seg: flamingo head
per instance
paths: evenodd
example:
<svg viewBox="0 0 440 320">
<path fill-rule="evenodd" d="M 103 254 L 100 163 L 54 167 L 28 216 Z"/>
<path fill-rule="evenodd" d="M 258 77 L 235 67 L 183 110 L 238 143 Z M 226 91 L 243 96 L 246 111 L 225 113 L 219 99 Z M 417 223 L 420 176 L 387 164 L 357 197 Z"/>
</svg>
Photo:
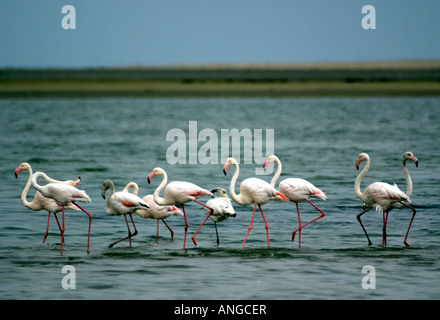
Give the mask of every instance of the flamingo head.
<svg viewBox="0 0 440 320">
<path fill-rule="evenodd" d="M 66 180 L 64 183 L 68 184 L 66 185 L 74 186 L 79 185 L 81 183 L 81 179 L 79 176 L 78 179 L 74 180 L 76 181 L 70 180 Z"/>
<path fill-rule="evenodd" d="M 227 170 L 230 165 L 234 164 L 234 160 L 236 164 L 236 162 L 234 158 L 227 158 L 223 168 L 223 171 L 224 175 L 227 175 Z"/>
<path fill-rule="evenodd" d="M 215 188 L 211 190 L 211 193 L 216 193 L 220 196 L 219 197 L 229 198 L 227 193 L 225 189 L 223 188 Z"/>
<path fill-rule="evenodd" d="M 106 191 L 109 189 L 113 190 L 112 191 L 113 194 L 114 192 L 114 186 L 113 182 L 109 180 L 105 180 L 103 184 L 102 189 L 101 196 L 102 194 L 103 199 L 106 199 Z"/>
<path fill-rule="evenodd" d="M 20 166 L 15 169 L 15 177 L 18 178 L 18 174 L 23 170 L 28 170 L 30 169 L 30 165 L 27 163 L 25 162 L 20 165 Z"/>
<path fill-rule="evenodd" d="M 409 152 L 405 152 L 403 156 L 403 161 L 405 164 L 406 160 L 412 160 L 415 164 L 417 168 L 418 166 L 418 160 L 412 153 L 408 151 Z"/>
<path fill-rule="evenodd" d="M 183 216 L 183 212 L 180 209 L 173 205 L 174 206 L 170 206 L 172 207 L 172 211 L 173 215 L 178 216 Z"/>
<path fill-rule="evenodd" d="M 79 185 L 81 183 L 81 179 L 79 176 L 78 179 L 74 181 L 74 186 Z"/>
<path fill-rule="evenodd" d="M 270 155 L 272 156 L 269 156 L 266 160 L 263 165 L 264 171 L 266 171 L 267 166 L 272 163 L 275 162 L 275 158 L 276 156 L 274 155 Z"/>
<path fill-rule="evenodd" d="M 359 170 L 360 163 L 369 159 L 369 158 L 368 154 L 364 153 L 361 153 L 358 158 L 356 162 L 356 168 Z"/>
<path fill-rule="evenodd" d="M 150 185 L 152 177 L 156 175 L 163 175 L 164 171 L 164 170 L 158 167 L 155 168 L 154 168 L 152 172 L 151 171 L 149 175 L 148 176 L 148 182 Z"/>
</svg>

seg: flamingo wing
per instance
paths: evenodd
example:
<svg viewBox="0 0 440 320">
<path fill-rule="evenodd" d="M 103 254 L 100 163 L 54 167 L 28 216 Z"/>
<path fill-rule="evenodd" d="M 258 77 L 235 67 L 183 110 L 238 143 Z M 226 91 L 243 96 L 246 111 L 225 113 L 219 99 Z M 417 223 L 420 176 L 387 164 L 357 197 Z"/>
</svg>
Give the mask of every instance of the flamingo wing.
<svg viewBox="0 0 440 320">
<path fill-rule="evenodd" d="M 387 183 L 380 182 L 376 182 L 371 184 L 365 189 L 364 194 L 364 203 L 369 206 L 374 206 L 378 209 L 386 210 L 391 205 L 396 202 L 401 201 L 410 201 L 409 197 L 395 185 L 391 185 Z"/>
<path fill-rule="evenodd" d="M 108 205 L 106 205 L 106 212 L 111 215 L 129 214 L 133 213 L 138 209 L 149 208 L 149 205 L 139 197 L 131 193 L 125 192 L 117 192 L 112 195 L 108 200 Z"/>
<path fill-rule="evenodd" d="M 280 182 L 279 187 L 279 191 L 285 194 L 286 197 L 295 202 L 300 202 L 305 200 L 310 197 L 314 197 L 319 198 L 323 200 L 327 200 L 327 197 L 323 191 L 316 187 L 311 183 L 306 180 L 298 178 L 289 178 Z"/>
<path fill-rule="evenodd" d="M 173 181 L 166 186 L 164 196 L 164 200 L 170 199 L 174 199 L 176 203 L 183 203 L 191 201 L 203 195 L 212 195 L 211 192 L 196 185 L 192 183 L 183 181 Z"/>
</svg>

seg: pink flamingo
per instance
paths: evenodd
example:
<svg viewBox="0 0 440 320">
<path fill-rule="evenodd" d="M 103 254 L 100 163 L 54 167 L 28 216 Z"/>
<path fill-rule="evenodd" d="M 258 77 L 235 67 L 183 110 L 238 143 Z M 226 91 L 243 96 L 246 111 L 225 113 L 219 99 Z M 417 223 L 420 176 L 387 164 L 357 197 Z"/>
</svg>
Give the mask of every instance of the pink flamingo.
<svg viewBox="0 0 440 320">
<path fill-rule="evenodd" d="M 163 222 L 170 232 L 171 236 L 171 240 L 173 240 L 174 234 L 173 230 L 169 226 L 164 220 L 173 215 L 178 216 L 183 216 L 182 211 L 174 205 L 162 206 L 157 204 L 154 200 L 154 196 L 150 194 L 141 199 L 149 205 L 150 209 L 139 209 L 134 212 L 142 218 L 147 219 L 156 219 L 157 221 L 156 243 L 158 243 L 159 233 L 159 221 Z M 139 190 L 138 185 L 134 182 L 129 182 L 123 190 L 128 193 L 130 188 L 133 188 L 133 194 L 137 195 Z"/>
<path fill-rule="evenodd" d="M 359 171 L 360 162 L 366 161 L 364 168 L 360 173 L 356 179 L 354 187 L 355 194 L 364 204 L 365 210 L 356 216 L 360 223 L 367 238 L 369 246 L 373 244 L 372 243 L 361 220 L 361 216 L 372 208 L 374 207 L 383 213 L 383 226 L 382 247 L 384 247 L 386 243 L 386 224 L 389 211 L 397 205 L 401 205 L 407 207 L 413 211 L 413 216 L 403 243 L 408 247 L 407 239 L 410 228 L 416 212 L 416 210 L 404 202 L 410 202 L 409 196 L 399 189 L 396 184 L 392 185 L 382 182 L 375 182 L 366 187 L 363 193 L 360 190 L 360 185 L 361 181 L 370 168 L 370 159 L 367 153 L 361 153 L 356 162 L 356 167 Z"/>
<path fill-rule="evenodd" d="M 18 178 L 18 174 L 23 170 L 27 170 L 29 173 L 29 177 L 27 182 L 22 192 L 21 197 L 22 204 L 26 207 L 34 211 L 47 210 L 48 212 L 48 217 L 46 231 L 44 235 L 43 243 L 45 243 L 47 237 L 49 232 L 49 226 L 51 213 L 53 213 L 56 219 L 61 234 L 63 233 L 62 228 L 57 217 L 56 213 L 61 212 L 63 207 L 60 205 L 53 199 L 44 197 L 39 191 L 36 192 L 31 202 L 27 202 L 27 194 L 29 190 L 31 185 L 31 181 L 33 173 L 31 167 L 28 163 L 24 162 L 20 166 L 16 168 L 15 173 L 16 178 Z M 79 177 L 76 181 L 71 180 L 61 181 L 55 180 L 45 176 L 48 182 L 57 183 L 62 183 L 73 186 L 78 185 L 81 181 Z M 66 205 L 66 209 L 75 210 L 79 211 L 79 209 L 71 204 Z M 63 236 L 60 242 L 64 242 Z"/>
<path fill-rule="evenodd" d="M 325 216 L 325 213 L 309 200 L 310 197 L 326 200 L 328 198 L 323 191 L 316 187 L 308 181 L 300 178 L 287 178 L 280 182 L 277 189 L 284 194 L 290 201 L 295 202 L 298 216 L 299 226 L 292 234 L 292 240 L 293 242 L 297 231 L 299 231 L 299 247 L 301 247 L 301 230 L 309 224 Z M 298 203 L 305 201 L 308 202 L 322 214 L 314 219 L 303 225 L 301 223 L 299 208 Z M 275 184 L 280 175 L 282 170 L 282 166 L 281 162 L 277 156 L 272 155 L 267 158 L 263 166 L 265 170 L 270 163 L 277 162 L 277 170 L 271 181 L 271 186 L 275 187 Z"/>
<path fill-rule="evenodd" d="M 230 193 L 232 198 L 237 204 L 244 205 L 254 204 L 253 212 L 250 224 L 242 245 L 242 250 L 252 227 L 257 204 L 264 220 L 267 236 L 268 247 L 270 247 L 268 224 L 261 208 L 261 206 L 272 200 L 280 198 L 285 201 L 290 201 L 284 195 L 264 180 L 257 178 L 248 178 L 241 182 L 239 196 L 235 192 L 235 184 L 239 174 L 239 166 L 237 162 L 234 158 L 227 158 L 223 168 L 224 175 L 226 175 L 229 166 L 234 165 L 235 167 L 235 172 L 231 180 L 230 187 Z"/>
<path fill-rule="evenodd" d="M 151 183 L 152 176 L 158 175 L 162 175 L 163 177 L 162 181 L 153 194 L 155 202 L 160 205 L 174 205 L 178 203 L 182 204 L 182 208 L 185 224 L 185 231 L 183 249 L 185 249 L 188 226 L 186 215 L 184 207 L 184 203 L 193 201 L 203 206 L 212 212 L 214 210 L 196 199 L 204 195 L 208 195 L 212 196 L 211 192 L 192 183 L 183 181 L 174 181 L 167 184 L 167 174 L 162 168 L 156 167 L 148 176 L 148 183 Z M 163 188 L 165 188 L 163 199 L 159 195 Z"/>
<path fill-rule="evenodd" d="M 136 195 L 128 192 L 123 191 L 119 192 L 115 192 L 115 188 L 113 182 L 109 180 L 104 181 L 101 194 L 104 199 L 106 199 L 106 191 L 110 188 L 110 195 L 107 199 L 105 205 L 105 210 L 108 215 L 116 215 L 118 216 L 123 214 L 125 219 L 128 231 L 128 236 L 117 241 L 109 245 L 109 247 L 113 247 L 116 244 L 124 240 L 129 239 L 129 243 L 131 247 L 131 237 L 132 237 L 138 234 L 135 224 L 133 220 L 132 215 L 136 210 L 145 208 L 149 209 L 149 205 L 146 203 Z M 126 215 L 128 214 L 130 216 L 135 232 L 131 233 Z"/>
<path fill-rule="evenodd" d="M 60 183 L 55 183 L 51 182 L 43 186 L 42 186 L 37 183 L 37 178 L 42 177 L 46 179 L 46 180 L 50 179 L 47 175 L 41 172 L 37 172 L 32 175 L 32 179 L 31 181 L 34 188 L 38 190 L 41 194 L 47 198 L 53 199 L 61 205 L 62 209 L 62 239 L 64 239 L 65 226 L 64 213 L 64 208 L 69 205 L 72 204 L 88 215 L 89 219 L 88 237 L 87 248 L 87 253 L 90 254 L 90 234 L 92 218 L 92 214 L 91 214 L 76 203 L 77 201 L 84 202 L 91 202 L 90 198 L 85 191 L 77 189 L 73 186 L 68 185 Z M 62 241 L 61 246 L 61 253 L 62 251 L 62 246 L 64 241 Z"/>
<path fill-rule="evenodd" d="M 215 196 L 207 201 L 206 205 L 214 210 L 212 211 L 205 209 L 207 216 L 205 219 L 195 232 L 192 237 L 193 242 L 197 247 L 197 242 L 195 238 L 197 234 L 208 219 L 209 218 L 214 221 L 215 228 L 217 240 L 217 245 L 219 245 L 219 239 L 217 227 L 217 223 L 222 221 L 229 217 L 235 217 L 236 215 L 235 211 L 233 207 L 225 189 L 221 188 L 216 188 L 210 191 L 214 194 L 216 193 L 220 196 Z"/>
</svg>

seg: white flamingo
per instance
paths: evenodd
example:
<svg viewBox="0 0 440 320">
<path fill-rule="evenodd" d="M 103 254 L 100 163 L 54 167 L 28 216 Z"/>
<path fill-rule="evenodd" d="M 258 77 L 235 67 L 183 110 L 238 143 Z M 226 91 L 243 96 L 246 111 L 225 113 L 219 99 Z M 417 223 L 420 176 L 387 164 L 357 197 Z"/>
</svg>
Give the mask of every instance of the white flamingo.
<svg viewBox="0 0 440 320">
<path fill-rule="evenodd" d="M 221 188 L 216 188 L 210 191 L 215 195 L 207 201 L 206 205 L 213 209 L 212 212 L 205 208 L 205 211 L 207 215 L 206 219 L 202 223 L 198 228 L 192 237 L 193 242 L 197 247 L 197 242 L 195 238 L 200 229 L 204 225 L 208 218 L 214 221 L 215 231 L 216 231 L 217 245 L 219 245 L 219 239 L 217 227 L 217 223 L 222 221 L 229 217 L 236 217 L 235 211 L 233 207 L 225 189 Z M 219 196 L 215 196 L 216 193 Z"/>
<path fill-rule="evenodd" d="M 398 203 L 409 208 L 413 211 L 413 215 L 411 223 L 417 210 L 405 203 L 410 202 L 410 198 L 402 191 L 398 188 L 396 184 L 392 185 L 382 182 L 374 182 L 365 188 L 364 192 L 360 192 L 360 184 L 363 178 L 368 171 L 370 166 L 370 159 L 367 153 L 361 153 L 356 162 L 356 167 L 359 171 L 360 162 L 366 161 L 364 168 L 360 173 L 356 179 L 354 187 L 354 191 L 356 195 L 364 204 L 365 210 L 356 216 L 360 223 L 367 238 L 369 246 L 373 244 L 372 243 L 361 220 L 361 216 L 372 208 L 374 207 L 383 213 L 383 226 L 382 247 L 384 247 L 386 242 L 386 227 L 388 212 Z M 409 246 L 407 239 L 409 228 L 407 234 L 404 240 L 404 245 Z"/>
<path fill-rule="evenodd" d="M 162 168 L 156 167 L 148 176 L 148 183 L 151 183 L 152 178 L 157 175 L 162 175 L 163 177 L 162 181 L 153 194 L 155 202 L 160 205 L 174 205 L 178 203 L 182 205 L 182 209 L 185 223 L 185 231 L 183 249 L 185 249 L 188 226 L 184 205 L 187 202 L 193 201 L 203 206 L 212 212 L 212 208 L 198 201 L 197 198 L 206 195 L 212 196 L 211 192 L 192 183 L 184 181 L 173 181 L 167 184 L 167 174 Z M 163 188 L 165 188 L 163 199 L 159 195 Z"/>
<path fill-rule="evenodd" d="M 29 175 L 27 182 L 22 192 L 21 197 L 22 204 L 26 207 L 34 211 L 47 210 L 48 212 L 48 218 L 47 222 L 46 233 L 44 234 L 43 243 L 45 243 L 47 237 L 49 232 L 49 227 L 51 212 L 55 217 L 61 234 L 62 232 L 62 228 L 59 222 L 58 218 L 56 214 L 57 213 L 62 211 L 62 206 L 57 203 L 54 199 L 44 197 L 39 191 L 36 192 L 31 202 L 27 201 L 27 195 L 31 185 L 31 181 L 33 173 L 31 166 L 25 162 L 15 169 L 15 177 L 18 178 L 18 174 L 24 170 L 28 171 Z M 62 183 L 73 186 L 77 185 L 81 182 L 80 178 L 74 181 L 72 180 L 60 181 L 52 179 L 46 176 L 48 178 L 47 182 L 58 183 Z M 74 210 L 79 211 L 79 209 L 72 204 L 66 205 L 66 209 Z M 61 242 L 65 242 L 63 238 L 61 238 Z"/>
<path fill-rule="evenodd" d="M 326 195 L 323 191 L 316 187 L 308 181 L 300 178 L 287 178 L 280 182 L 277 189 L 284 194 L 288 199 L 296 204 L 299 226 L 297 229 L 292 232 L 292 240 L 293 242 L 297 231 L 299 231 L 299 247 L 301 247 L 301 230 L 309 224 L 325 216 L 325 213 L 309 200 L 309 198 L 318 198 L 324 200 L 328 199 Z M 303 225 L 301 223 L 299 208 L 298 204 L 305 201 L 308 202 L 322 214 L 314 219 Z M 277 163 L 277 170 L 270 183 L 274 188 L 282 170 L 282 166 L 281 162 L 277 156 L 271 154 L 267 159 L 263 165 L 264 169 L 271 163 Z"/>
<path fill-rule="evenodd" d="M 256 207 L 258 206 L 264 221 L 266 230 L 268 247 L 270 247 L 269 231 L 268 224 L 260 206 L 265 204 L 271 200 L 280 199 L 280 198 L 285 201 L 290 201 L 284 195 L 264 180 L 257 178 L 248 178 L 241 182 L 240 187 L 240 192 L 237 196 L 235 192 L 235 184 L 239 175 L 239 166 L 237 162 L 234 158 L 227 158 L 223 168 L 224 175 L 226 175 L 229 166 L 234 165 L 235 167 L 235 171 L 230 183 L 230 193 L 231 197 L 237 204 L 246 205 L 254 204 L 254 207 L 250 224 L 242 245 L 242 249 L 243 249 L 247 238 L 252 228 Z"/>
<path fill-rule="evenodd" d="M 106 201 L 105 206 L 105 210 L 108 215 L 124 215 L 128 231 L 128 236 L 117 241 L 109 245 L 109 247 L 113 247 L 116 244 L 124 240 L 129 239 L 129 243 L 131 247 L 131 238 L 138 234 L 135 224 L 133 220 L 132 215 L 136 210 L 144 208 L 149 208 L 149 205 L 146 203 L 136 195 L 128 192 L 123 191 L 119 192 L 115 192 L 115 188 L 113 182 L 109 180 L 105 180 L 103 184 L 101 195 Z M 135 232 L 131 233 L 126 215 L 128 214 L 130 216 Z M 106 191 L 110 188 L 110 195 L 106 200 Z"/>
<path fill-rule="evenodd" d="M 77 201 L 82 202 L 91 202 L 90 198 L 85 191 L 77 189 L 73 186 L 68 185 L 60 183 L 51 182 L 43 186 L 37 183 L 37 178 L 42 177 L 46 179 L 46 180 L 50 179 L 45 173 L 39 172 L 35 172 L 32 176 L 31 180 L 33 187 L 39 191 L 44 197 L 53 199 L 61 205 L 62 209 L 62 239 L 64 239 L 65 226 L 64 215 L 64 208 L 69 205 L 72 204 L 88 215 L 89 219 L 87 251 L 88 255 L 90 252 L 90 234 L 92 218 L 92 214 L 87 211 L 80 206 L 76 203 Z M 64 241 L 62 241 L 61 246 L 62 251 L 62 246 Z"/>
<path fill-rule="evenodd" d="M 169 226 L 164 220 L 173 215 L 176 216 L 183 216 L 182 211 L 174 205 L 162 206 L 157 204 L 154 200 L 154 196 L 150 194 L 143 197 L 142 200 L 148 204 L 150 208 L 148 209 L 139 209 L 134 212 L 142 218 L 147 219 L 156 219 L 157 221 L 156 243 L 158 243 L 159 233 L 159 221 L 163 222 L 170 232 L 171 236 L 171 240 L 173 240 L 174 234 L 173 230 Z M 133 194 L 138 195 L 138 185 L 134 182 L 129 182 L 123 190 L 128 193 L 130 188 L 133 188 Z"/>
</svg>

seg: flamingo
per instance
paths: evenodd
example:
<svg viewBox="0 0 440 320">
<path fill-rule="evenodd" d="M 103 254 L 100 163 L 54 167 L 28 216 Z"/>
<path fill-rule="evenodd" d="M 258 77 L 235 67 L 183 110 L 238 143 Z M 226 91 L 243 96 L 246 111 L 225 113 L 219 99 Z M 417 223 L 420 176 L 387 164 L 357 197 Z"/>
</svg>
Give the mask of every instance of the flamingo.
<svg viewBox="0 0 440 320">
<path fill-rule="evenodd" d="M 182 204 L 182 208 L 185 224 L 185 231 L 183 247 L 185 251 L 186 240 L 188 225 L 184 207 L 184 203 L 193 201 L 201 205 L 211 211 L 211 215 L 214 210 L 196 199 L 204 195 L 208 195 L 212 196 L 211 192 L 192 183 L 184 181 L 173 181 L 167 184 L 167 174 L 162 168 L 156 167 L 148 176 L 148 182 L 150 185 L 152 177 L 158 175 L 162 175 L 163 177 L 162 181 L 153 194 L 154 200 L 158 205 L 174 205 L 178 203 Z M 163 199 L 159 195 L 163 188 L 165 188 Z"/>
<path fill-rule="evenodd" d="M 404 202 L 411 202 L 409 196 L 399 189 L 396 184 L 392 185 L 382 182 L 374 182 L 365 188 L 364 192 L 360 192 L 360 185 L 361 181 L 370 168 L 370 159 L 367 153 L 361 153 L 356 162 L 356 167 L 359 171 L 360 162 L 366 161 L 365 166 L 356 179 L 354 187 L 354 191 L 357 197 L 362 201 L 363 201 L 365 210 L 356 216 L 363 229 L 368 241 L 368 245 L 372 245 L 372 243 L 361 220 L 361 216 L 372 208 L 374 207 L 383 213 L 383 226 L 382 247 L 384 247 L 386 242 L 386 224 L 389 211 L 398 203 L 409 208 L 413 211 L 412 219 L 409 227 L 410 227 L 416 211 L 414 208 Z M 408 247 L 407 238 L 409 232 L 409 228 L 404 240 L 404 244 Z"/>
<path fill-rule="evenodd" d="M 162 221 L 171 233 L 171 240 L 173 240 L 174 235 L 173 231 L 164 220 L 173 215 L 178 216 L 183 216 L 182 211 L 174 205 L 164 206 L 159 205 L 155 203 L 153 195 L 149 194 L 142 198 L 150 207 L 150 209 L 139 209 L 134 212 L 142 218 L 147 219 L 149 218 L 157 220 L 157 224 L 156 243 L 158 243 L 159 233 L 159 221 Z M 130 188 L 133 188 L 133 194 L 137 195 L 139 190 L 138 185 L 134 182 L 129 182 L 123 190 L 123 191 L 128 192 Z"/>
<path fill-rule="evenodd" d="M 235 172 L 230 183 L 230 193 L 232 198 L 237 204 L 244 205 L 254 204 L 253 212 L 250 224 L 242 245 L 243 250 L 246 241 L 251 229 L 252 229 L 253 221 L 257 205 L 258 205 L 260 211 L 264 221 L 266 230 L 268 247 L 270 247 L 268 224 L 261 208 L 261 206 L 272 200 L 280 198 L 285 201 L 290 201 L 284 195 L 264 180 L 257 178 L 248 178 L 241 182 L 240 187 L 240 192 L 237 196 L 235 192 L 235 184 L 239 174 L 239 166 L 237 162 L 234 158 L 227 158 L 223 168 L 224 175 L 226 175 L 229 166 L 234 165 L 235 167 Z"/>
<path fill-rule="evenodd" d="M 53 199 L 61 205 L 62 211 L 62 229 L 61 236 L 64 240 L 65 225 L 64 216 L 64 210 L 67 205 L 72 204 L 82 211 L 88 215 L 89 219 L 87 251 L 88 255 L 90 252 L 90 234 L 92 218 L 92 214 L 87 211 L 77 204 L 76 203 L 77 201 L 82 202 L 91 202 L 91 200 L 84 190 L 80 190 L 72 186 L 60 183 L 49 182 L 49 183 L 43 186 L 37 183 L 37 178 L 42 177 L 46 179 L 46 180 L 50 179 L 45 173 L 41 172 L 37 172 L 32 175 L 31 182 L 34 188 L 40 192 L 44 197 Z M 61 246 L 61 253 L 62 251 L 62 246 L 64 241 L 62 241 Z"/>
<path fill-rule="evenodd" d="M 61 234 L 62 232 L 62 228 L 59 222 L 58 218 L 56 214 L 57 213 L 62 211 L 62 207 L 53 199 L 44 197 L 39 191 L 36 192 L 31 202 L 27 201 L 27 194 L 30 188 L 33 172 L 31 167 L 28 163 L 24 162 L 20 166 L 16 168 L 15 173 L 16 178 L 18 178 L 18 174 L 23 170 L 28 171 L 29 177 L 27 182 L 22 192 L 21 197 L 22 204 L 26 207 L 34 211 L 47 210 L 48 212 L 48 218 L 47 222 L 46 233 L 44 234 L 43 243 L 45 243 L 47 237 L 49 232 L 49 228 L 50 216 L 52 212 L 56 219 Z M 74 181 L 72 180 L 60 181 L 52 179 L 46 176 L 48 178 L 48 182 L 59 183 L 64 183 L 68 185 L 74 186 L 79 184 L 81 180 L 80 178 Z M 75 210 L 79 211 L 79 209 L 71 204 L 66 205 L 66 209 Z M 60 242 L 64 242 L 63 237 Z"/>
<path fill-rule="evenodd" d="M 325 216 L 325 213 L 309 200 L 309 198 L 318 198 L 324 200 L 328 199 L 327 198 L 326 194 L 321 190 L 308 181 L 300 178 L 287 178 L 280 182 L 277 189 L 284 194 L 290 201 L 295 202 L 297 210 L 299 224 L 299 228 L 293 231 L 292 236 L 292 240 L 293 242 L 297 231 L 299 231 L 299 247 L 301 247 L 301 230 L 309 224 Z M 298 204 L 305 201 L 308 202 L 322 214 L 314 219 L 303 225 L 301 223 L 299 208 Z M 263 165 L 264 169 L 271 163 L 277 163 L 277 170 L 270 183 L 274 188 L 282 170 L 282 163 L 276 155 L 270 155 Z"/>
<path fill-rule="evenodd" d="M 133 220 L 132 215 L 136 210 L 146 208 L 150 208 L 148 204 L 136 195 L 128 192 L 123 191 L 119 192 L 115 192 L 115 188 L 113 182 L 109 180 L 105 180 L 103 184 L 101 195 L 106 201 L 105 206 L 105 210 L 108 215 L 116 215 L 118 216 L 123 214 L 125 219 L 128 231 L 128 236 L 117 241 L 109 245 L 109 247 L 113 247 L 116 244 L 124 240 L 129 239 L 129 243 L 131 247 L 131 237 L 132 237 L 138 234 L 135 224 Z M 128 214 L 130 216 L 134 230 L 135 230 L 133 234 L 131 233 L 126 215 Z M 106 199 L 106 191 L 110 188 L 110 196 Z"/>
<path fill-rule="evenodd" d="M 210 191 L 214 194 L 216 193 L 220 196 L 214 196 L 207 201 L 206 205 L 213 209 L 212 211 L 205 209 L 207 216 L 206 218 L 196 231 L 192 237 L 193 242 L 197 247 L 197 242 L 195 238 L 196 235 L 207 220 L 209 218 L 214 221 L 215 228 L 217 240 L 217 245 L 219 245 L 219 239 L 217 227 L 217 223 L 222 221 L 229 217 L 236 217 L 235 211 L 233 207 L 225 189 L 221 188 L 216 188 Z"/>
</svg>

